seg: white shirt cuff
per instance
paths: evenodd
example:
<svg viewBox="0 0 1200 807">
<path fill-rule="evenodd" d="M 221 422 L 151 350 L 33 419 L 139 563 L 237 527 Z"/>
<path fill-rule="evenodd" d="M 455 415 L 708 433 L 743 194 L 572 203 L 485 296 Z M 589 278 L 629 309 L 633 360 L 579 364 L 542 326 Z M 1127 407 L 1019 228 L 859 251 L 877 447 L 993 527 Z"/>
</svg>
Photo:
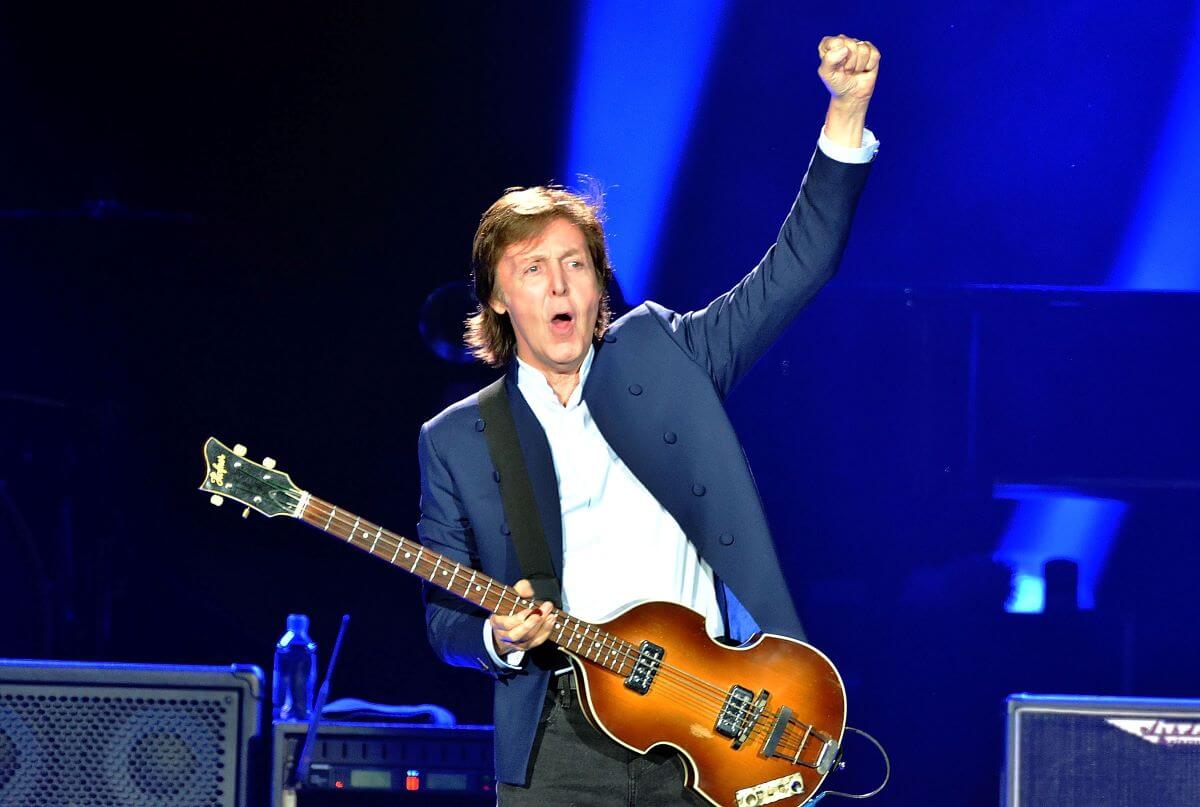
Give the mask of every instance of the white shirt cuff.
<svg viewBox="0 0 1200 807">
<path fill-rule="evenodd" d="M 521 664 L 525 654 L 523 650 L 512 651 L 505 657 L 501 657 L 496 650 L 490 622 L 485 618 L 483 626 L 483 640 L 485 648 L 493 662 L 502 669 L 513 670 L 521 669 Z"/>
<path fill-rule="evenodd" d="M 823 126 L 818 141 L 818 148 L 828 157 L 836 161 L 853 164 L 861 164 L 870 162 L 874 160 L 879 148 L 879 141 L 871 130 L 864 128 L 862 146 L 858 148 L 845 146 L 837 143 L 827 136 Z"/>
</svg>

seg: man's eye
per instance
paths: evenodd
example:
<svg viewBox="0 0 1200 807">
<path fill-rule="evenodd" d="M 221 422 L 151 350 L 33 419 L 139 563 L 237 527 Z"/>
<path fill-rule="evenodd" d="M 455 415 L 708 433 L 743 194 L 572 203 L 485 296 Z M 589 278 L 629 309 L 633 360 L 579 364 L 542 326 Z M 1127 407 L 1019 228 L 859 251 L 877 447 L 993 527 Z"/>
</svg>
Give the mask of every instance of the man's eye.
<svg viewBox="0 0 1200 807">
<path fill-rule="evenodd" d="M 526 272 L 533 272 L 537 271 L 539 267 L 535 264 L 528 267 L 527 266 Z"/>
</svg>

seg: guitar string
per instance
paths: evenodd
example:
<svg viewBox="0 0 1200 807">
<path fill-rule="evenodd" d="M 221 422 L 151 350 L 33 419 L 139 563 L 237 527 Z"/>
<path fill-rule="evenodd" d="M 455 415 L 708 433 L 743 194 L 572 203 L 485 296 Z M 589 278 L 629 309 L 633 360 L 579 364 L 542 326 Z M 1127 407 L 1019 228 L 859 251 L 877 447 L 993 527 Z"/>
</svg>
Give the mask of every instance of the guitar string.
<svg viewBox="0 0 1200 807">
<path fill-rule="evenodd" d="M 579 627 L 573 627 L 564 621 L 560 623 L 555 641 L 570 651 L 572 642 L 578 639 L 581 645 L 575 652 L 592 662 L 605 666 L 615 658 L 621 673 L 626 662 L 632 667 L 638 659 L 631 645 L 621 638 L 572 616 L 564 611 L 556 610 L 564 617 L 577 623 Z M 377 529 L 366 529 L 359 518 L 356 523 L 348 516 L 341 516 L 321 506 L 320 500 L 310 500 L 309 507 L 315 512 L 317 522 L 323 516 L 329 516 L 329 524 L 336 523 L 338 527 L 348 528 L 345 538 L 359 548 L 387 559 L 387 550 L 395 550 L 394 556 L 402 549 L 406 560 L 422 547 L 415 545 L 409 549 L 372 524 Z M 454 569 L 448 565 L 441 570 L 443 579 L 438 581 L 456 596 L 466 595 L 473 584 L 477 590 L 484 587 L 456 563 Z M 495 593 L 497 600 L 494 610 L 500 613 L 502 607 L 511 604 L 524 608 L 536 605 L 536 601 L 522 598 L 498 584 Z M 603 638 L 598 642 L 593 640 L 584 648 L 583 644 L 593 627 Z M 422 558 L 419 563 L 435 572 L 439 563 L 432 558 Z M 372 545 L 382 545 L 385 551 L 380 554 L 364 544 L 369 538 Z M 426 579 L 423 569 L 415 568 L 416 574 Z M 571 634 L 563 642 L 563 633 L 569 630 Z M 456 585 L 462 585 L 462 594 L 455 590 Z M 696 692 L 702 698 L 706 693 Z M 601 657 L 592 658 L 593 652 Z M 349 534 L 352 529 L 358 534 Z"/>
<path fill-rule="evenodd" d="M 498 590 L 497 613 L 501 606 L 509 604 L 509 598 L 516 599 L 516 605 L 524 607 L 531 607 L 537 605 L 536 601 L 525 599 L 511 591 L 507 585 Z M 594 628 L 599 632 L 603 632 L 611 636 L 607 631 L 603 631 L 599 627 L 586 622 L 563 611 L 556 609 L 557 612 L 579 623 L 583 629 L 585 637 L 588 630 Z M 630 644 L 624 640 L 614 636 L 623 645 L 621 651 L 623 659 L 631 662 L 638 657 Z M 383 532 L 382 528 L 378 528 L 381 542 L 387 541 L 388 548 L 396 548 L 397 542 L 389 537 L 388 533 Z M 342 526 L 352 522 L 350 518 L 335 513 L 331 521 L 336 521 Z M 721 690 L 693 676 L 697 683 L 711 688 L 715 694 L 722 695 Z M 309 506 L 325 504 L 317 499 L 310 499 Z M 424 548 L 410 540 L 397 536 L 402 541 L 406 540 L 415 545 L 419 549 Z M 666 668 L 671 669 L 669 665 L 662 665 L 659 669 Z M 455 573 L 455 577 L 463 573 L 460 571 Z M 327 516 L 330 511 L 320 513 Z M 371 536 L 376 533 L 366 533 Z M 679 671 L 687 675 L 685 671 Z M 445 575 L 449 570 L 444 571 Z M 373 552 L 369 554 L 377 554 Z"/>
<path fill-rule="evenodd" d="M 701 687 L 707 687 L 716 699 L 723 702 L 725 694 L 719 688 L 682 670 L 677 670 L 670 665 L 662 664 L 660 670 L 667 669 L 692 679 Z M 349 517 L 337 512 L 336 506 L 328 505 L 328 509 L 320 515 L 330 515 L 325 530 L 335 519 L 341 527 L 351 523 L 348 533 L 361 526 L 361 519 L 357 519 L 357 523 L 352 523 Z M 502 606 L 507 604 L 507 597 L 511 596 L 516 600 L 516 604 L 526 607 L 535 606 L 536 602 L 519 597 L 515 592 L 509 595 L 507 585 L 500 590 L 498 595 L 497 610 Z M 375 534 L 378 540 L 386 540 L 389 547 L 395 549 L 403 545 L 392 539 L 389 534 L 385 537 L 383 528 L 373 524 L 376 528 Z M 620 640 L 622 645 L 621 652 L 623 661 L 628 661 L 632 664 L 636 657 L 632 650 L 632 646 L 627 642 Z M 276 485 L 271 485 L 278 491 L 291 498 L 295 504 L 299 503 L 301 496 L 294 493 L 290 489 Z M 311 496 L 306 504 L 306 508 L 317 506 L 323 507 L 329 504 Z M 595 627 L 564 612 L 557 611 L 578 622 L 584 627 L 584 636 L 585 638 L 588 628 Z M 353 534 L 347 536 L 348 540 L 353 540 Z M 407 539 L 397 536 L 401 542 Z M 297 517 L 302 517 L 304 513 L 299 513 Z M 376 554 L 372 549 L 368 554 Z M 557 638 L 561 639 L 561 629 Z M 606 631 L 602 631 L 607 635 L 612 636 Z M 596 631 L 601 632 L 598 626 Z M 451 587 L 451 593 L 455 593 Z M 466 589 L 464 583 L 464 594 Z"/>
<path fill-rule="evenodd" d="M 508 605 L 509 598 L 515 599 L 517 605 L 523 608 L 538 605 L 537 601 L 522 598 L 514 593 L 510 593 L 507 586 L 499 590 L 496 610 L 498 611 L 501 606 Z M 620 651 L 622 659 L 631 663 L 638 657 L 629 643 L 619 638 L 614 636 L 622 645 Z M 614 635 L 580 619 L 560 610 L 555 611 L 560 614 L 578 622 L 584 631 L 583 636 L 585 637 L 588 630 L 593 628 L 610 636 Z M 698 684 L 709 688 L 715 697 L 723 699 L 724 695 L 722 690 L 679 669 L 678 672 L 693 679 Z M 466 592 L 465 585 L 470 582 L 468 576 L 461 571 L 461 566 L 459 571 L 443 570 L 443 576 L 449 576 L 453 582 L 458 582 L 459 575 L 464 578 L 464 592 Z M 379 528 L 380 542 L 387 542 L 387 548 L 395 549 L 398 544 Z M 334 514 L 332 521 L 338 521 L 340 527 L 352 522 L 350 518 Z M 376 533 L 362 530 L 361 526 L 357 528 L 367 537 Z M 662 664 L 659 669 L 675 670 L 670 665 Z M 317 504 L 321 500 L 310 500 L 310 506 Z M 329 515 L 329 510 L 319 515 Z M 457 594 L 449 585 L 448 590 Z M 349 540 L 353 541 L 353 537 L 348 536 Z M 570 649 L 570 642 L 565 645 Z M 428 564 L 432 561 L 422 561 Z M 411 555 L 411 551 L 406 554 Z M 373 552 L 369 554 L 378 554 Z M 412 540 L 400 538 L 404 540 Z"/>
<path fill-rule="evenodd" d="M 669 684 L 675 684 L 680 693 L 691 698 L 693 704 L 702 707 L 709 707 L 725 701 L 724 691 L 704 680 L 671 665 L 661 664 L 659 675 L 661 679 Z M 403 547 L 403 540 L 414 544 L 418 550 L 423 549 L 420 545 L 396 535 L 394 540 L 391 534 L 378 525 L 370 525 L 377 529 L 373 532 L 361 529 L 362 519 L 357 517 L 353 520 L 348 516 L 338 511 L 336 507 L 310 495 L 306 508 L 326 508 L 320 515 L 330 515 L 328 524 L 336 523 L 344 527 L 349 525 L 347 539 L 350 543 L 354 541 L 352 530 L 359 530 L 363 536 L 375 535 L 379 542 L 386 542 L 388 548 L 398 549 Z M 557 612 L 578 623 L 584 628 L 584 637 L 589 628 L 594 628 L 615 639 L 623 645 L 621 652 L 622 662 L 627 661 L 632 665 L 637 657 L 632 651 L 632 645 L 619 637 L 614 635 L 558 609 Z M 497 596 L 497 610 L 511 599 L 515 600 L 514 606 L 529 607 L 538 604 L 508 591 L 508 586 L 502 586 Z M 452 587 L 453 582 L 457 582 L 460 574 L 464 580 L 464 593 L 470 581 L 461 570 L 461 565 L 455 564 L 460 567 L 457 571 L 444 570 L 443 574 L 450 577 L 452 583 L 446 587 L 451 593 L 455 593 Z M 746 737 L 770 736 L 770 729 L 766 726 L 759 726 L 762 716 L 760 715 Z M 673 681 L 670 675 L 663 676 L 664 670 L 684 678 L 690 678 L 701 686 L 690 685 L 685 681 Z M 753 703 L 732 712 L 735 718 L 745 717 L 753 708 Z M 796 739 L 795 735 L 785 729 L 780 738 L 780 747 L 784 746 L 787 739 Z M 806 731 L 810 726 L 794 718 L 789 718 L 788 723 Z M 301 497 L 284 488 L 276 488 L 283 494 L 290 497 L 298 504 Z M 780 713 L 767 711 L 766 716 L 777 720 Z M 601 666 L 606 666 L 597 659 L 591 659 L 583 652 L 584 657 Z M 384 557 L 369 549 L 368 554 Z M 430 560 L 422 559 L 425 564 L 435 563 Z"/>
<path fill-rule="evenodd" d="M 658 678 L 668 684 L 674 684 L 680 695 L 690 699 L 695 707 L 708 708 L 725 702 L 725 693 L 718 687 L 685 671 L 664 663 L 660 663 Z M 578 630 L 574 628 L 573 633 L 582 640 L 586 638 L 588 629 L 593 628 L 620 643 L 620 649 L 610 648 L 608 655 L 617 652 L 620 662 L 618 670 L 628 661 L 631 665 L 635 664 L 637 656 L 630 643 L 610 633 L 559 610 L 555 611 L 580 624 L 583 628 L 583 636 L 579 637 Z M 336 507 L 311 496 L 306 504 L 306 510 L 310 507 L 315 509 L 327 507 L 326 511 L 319 514 L 330 516 L 324 530 L 336 521 L 341 528 L 349 525 L 347 539 L 352 543 L 354 539 L 353 531 L 361 528 L 362 519 L 355 516 L 355 521 L 339 512 Z M 375 555 L 374 546 L 381 542 L 386 542 L 385 546 L 398 552 L 404 541 L 413 542 L 398 535 L 399 541 L 393 539 L 390 532 L 386 534 L 381 526 L 371 524 L 376 528 L 373 533 L 362 530 L 362 538 L 374 534 L 375 540 L 367 553 Z M 507 586 L 502 586 L 497 596 L 497 611 L 510 598 L 515 600 L 514 606 L 531 607 L 538 603 L 522 598 L 514 592 L 510 594 Z M 759 736 L 769 736 L 771 730 L 766 726 L 758 726 L 764 715 L 760 715 L 747 734 L 747 739 Z M 461 574 L 464 579 L 464 595 L 467 591 L 470 581 L 461 571 L 461 565 L 456 563 L 456 569 L 450 576 L 451 583 L 446 588 L 457 597 L 452 587 Z M 302 497 L 283 487 L 271 485 L 279 492 L 292 499 L 294 504 L 298 504 Z M 745 717 L 753 708 L 753 704 L 748 704 L 744 707 L 733 711 L 733 717 L 738 718 Z M 788 739 L 796 739 L 794 734 L 785 727 L 780 738 L 780 747 L 783 747 Z M 808 725 L 790 717 L 787 726 L 795 726 L 807 733 Z M 599 659 L 592 659 L 581 649 L 581 653 L 586 659 L 607 669 L 606 664 Z M 767 711 L 766 716 L 777 721 L 780 713 Z M 561 624 L 556 642 L 562 640 L 562 633 L 566 628 L 566 624 Z M 683 679 L 690 679 L 696 683 L 691 685 L 685 680 L 673 681 L 673 674 Z M 799 742 L 806 738 L 802 737 L 797 740 L 797 747 L 800 751 Z M 597 647 L 595 642 L 589 647 L 589 651 Z M 293 513 L 302 519 L 304 513 Z M 448 570 L 444 570 L 442 574 L 446 575 Z M 424 563 L 433 563 L 429 559 Z M 570 641 L 565 645 L 569 649 Z M 424 548 L 417 545 L 418 550 Z M 603 641 L 599 645 L 605 647 Z"/>
</svg>

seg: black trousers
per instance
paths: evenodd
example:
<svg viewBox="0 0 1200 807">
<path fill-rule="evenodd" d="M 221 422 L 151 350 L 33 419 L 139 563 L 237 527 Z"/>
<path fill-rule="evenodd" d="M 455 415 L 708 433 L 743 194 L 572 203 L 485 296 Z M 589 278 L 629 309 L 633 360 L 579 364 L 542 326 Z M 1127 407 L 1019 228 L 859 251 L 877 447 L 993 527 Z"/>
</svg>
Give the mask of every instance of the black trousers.
<svg viewBox="0 0 1200 807">
<path fill-rule="evenodd" d="M 552 682 L 534 743 L 532 768 L 527 786 L 522 787 L 501 783 L 497 789 L 499 807 L 665 807 L 709 805 L 708 801 L 684 787 L 684 763 L 673 749 L 656 749 L 644 755 L 626 749 L 589 724 L 578 705 L 578 696 L 570 674 Z"/>
</svg>

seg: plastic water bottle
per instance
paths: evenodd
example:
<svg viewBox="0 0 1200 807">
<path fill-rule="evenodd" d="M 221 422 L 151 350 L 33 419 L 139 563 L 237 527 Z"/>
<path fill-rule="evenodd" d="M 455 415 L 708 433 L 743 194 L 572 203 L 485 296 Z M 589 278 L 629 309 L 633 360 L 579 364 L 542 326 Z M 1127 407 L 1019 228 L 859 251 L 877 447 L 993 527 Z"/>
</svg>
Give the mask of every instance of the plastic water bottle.
<svg viewBox="0 0 1200 807">
<path fill-rule="evenodd" d="M 276 645 L 274 657 L 273 682 L 273 712 L 276 720 L 307 720 L 313 708 L 317 673 L 317 647 L 308 635 L 309 619 L 307 615 L 292 614 L 287 617 L 287 629 Z"/>
</svg>

